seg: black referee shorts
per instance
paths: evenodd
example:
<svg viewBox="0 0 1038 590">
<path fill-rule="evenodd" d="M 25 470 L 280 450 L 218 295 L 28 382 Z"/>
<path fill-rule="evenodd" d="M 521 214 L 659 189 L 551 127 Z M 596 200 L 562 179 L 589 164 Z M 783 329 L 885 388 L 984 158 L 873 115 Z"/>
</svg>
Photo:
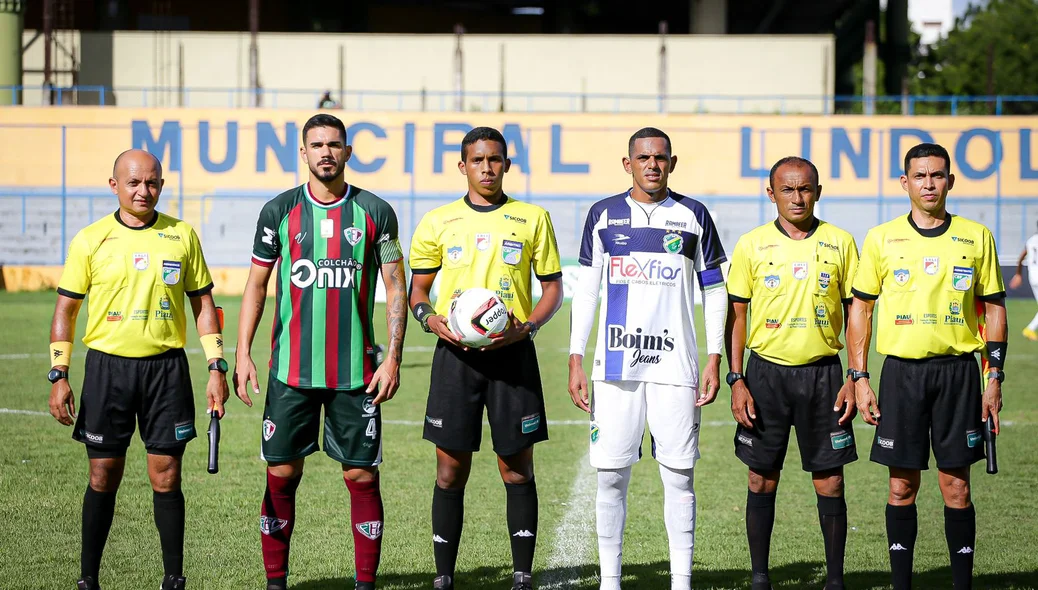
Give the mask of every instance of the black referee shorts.
<svg viewBox="0 0 1038 590">
<path fill-rule="evenodd" d="M 842 413 L 832 411 L 845 378 L 839 357 L 834 355 L 806 365 L 788 366 L 773 363 L 752 352 L 746 370 L 746 384 L 754 400 L 756 418 L 753 429 L 747 429 L 738 424 L 734 443 L 737 457 L 753 470 L 761 472 L 782 470 L 788 445 L 791 426 L 795 426 L 803 471 L 818 472 L 840 467 L 857 460 L 857 455 L 852 425 L 842 426 L 837 422 Z"/>
<path fill-rule="evenodd" d="M 433 356 L 430 387 L 424 429 L 424 438 L 445 450 L 478 452 L 481 444 L 483 408 L 486 407 L 495 453 L 501 456 L 510 456 L 548 438 L 543 395 L 534 342 L 527 339 L 497 350 L 487 351 L 465 350 L 438 340 Z"/>
<path fill-rule="evenodd" d="M 149 454 L 178 456 L 182 454 L 187 442 L 196 437 L 193 394 L 187 358 L 183 349 L 172 349 L 158 355 L 140 358 L 119 357 L 94 350 L 87 351 L 79 411 L 73 434 L 74 439 L 84 443 L 91 458 L 124 457 L 135 430 L 135 421 L 140 427 L 140 436 Z"/>
<path fill-rule="evenodd" d="M 938 469 L 954 469 L 966 467 L 984 458 L 984 446 L 982 440 L 982 397 L 980 371 L 974 354 L 948 356 L 919 360 L 910 360 L 891 356 L 886 358 L 883 365 L 879 393 L 880 418 L 871 452 L 871 461 L 890 467 L 920 470 L 928 469 L 931 444 Z"/>
</svg>

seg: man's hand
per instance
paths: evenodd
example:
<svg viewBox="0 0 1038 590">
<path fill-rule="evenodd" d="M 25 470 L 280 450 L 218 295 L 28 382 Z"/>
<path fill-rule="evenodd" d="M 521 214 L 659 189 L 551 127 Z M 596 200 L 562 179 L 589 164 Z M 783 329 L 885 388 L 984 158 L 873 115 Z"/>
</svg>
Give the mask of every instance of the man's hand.
<svg viewBox="0 0 1038 590">
<path fill-rule="evenodd" d="M 493 350 L 504 347 L 527 338 L 529 334 L 530 330 L 515 318 L 511 310 L 508 314 L 509 320 L 505 330 L 500 336 L 491 339 L 491 343 L 479 350 L 483 351 Z"/>
<path fill-rule="evenodd" d="M 1023 277 L 1019 274 L 1015 274 L 1011 280 L 1009 284 L 1010 289 L 1017 289 L 1021 287 L 1023 281 Z"/>
<path fill-rule="evenodd" d="M 569 356 L 569 372 L 568 389 L 571 399 L 575 406 L 590 414 L 588 384 L 586 374 L 582 365 L 583 356 L 574 354 Z"/>
<path fill-rule="evenodd" d="M 843 412 L 837 423 L 842 426 L 851 422 L 855 416 L 857 408 L 856 403 L 854 382 L 848 378 L 839 391 L 837 397 L 833 410 L 835 412 Z"/>
<path fill-rule="evenodd" d="M 248 392 L 248 385 L 251 381 L 253 394 L 259 395 L 260 392 L 255 363 L 254 365 L 250 355 L 246 353 L 242 354 L 240 353 L 236 355 L 236 367 L 232 378 L 234 384 L 236 396 L 250 408 L 253 404 Z"/>
<path fill-rule="evenodd" d="M 214 410 L 221 419 L 225 413 L 224 405 L 229 397 L 229 390 L 226 375 L 218 371 L 210 371 L 210 377 L 206 389 L 206 393 L 208 405 L 207 414 L 211 414 Z"/>
<path fill-rule="evenodd" d="M 732 392 L 732 415 L 739 424 L 748 429 L 752 429 L 754 426 L 753 422 L 756 418 L 754 401 L 752 396 L 745 384 L 745 379 L 740 379 L 731 386 Z"/>
<path fill-rule="evenodd" d="M 871 386 L 867 378 L 863 377 L 854 382 L 854 393 L 858 411 L 862 416 L 864 421 L 868 424 L 876 426 L 880 417 L 880 412 L 876 395 Z"/>
<path fill-rule="evenodd" d="M 49 407 L 51 415 L 60 423 L 67 426 L 72 426 L 76 417 L 74 396 L 69 383 L 67 379 L 60 379 L 52 385 L 49 401 Z"/>
<path fill-rule="evenodd" d="M 720 354 L 713 354 L 708 356 L 708 362 L 701 375 L 701 381 L 700 394 L 695 404 L 697 408 L 713 403 L 720 388 L 720 380 L 719 376 L 720 368 Z"/>
<path fill-rule="evenodd" d="M 427 319 L 427 323 L 431 331 L 441 339 L 464 350 L 469 348 L 462 344 L 459 337 L 452 332 L 447 324 L 447 318 L 442 315 L 432 315 Z"/>
<path fill-rule="evenodd" d="M 378 392 L 373 401 L 373 405 L 378 405 L 393 398 L 399 387 L 399 371 L 400 365 L 398 359 L 390 354 L 381 364 L 375 372 L 366 390 L 368 394 L 373 393 L 377 386 Z"/>
<path fill-rule="evenodd" d="M 1002 402 L 1001 383 L 996 379 L 989 379 L 985 390 L 982 397 L 982 422 L 986 422 L 989 416 L 992 417 L 994 425 L 994 433 L 997 435 L 1000 431 L 1000 426 L 999 413 L 1002 408 Z"/>
</svg>

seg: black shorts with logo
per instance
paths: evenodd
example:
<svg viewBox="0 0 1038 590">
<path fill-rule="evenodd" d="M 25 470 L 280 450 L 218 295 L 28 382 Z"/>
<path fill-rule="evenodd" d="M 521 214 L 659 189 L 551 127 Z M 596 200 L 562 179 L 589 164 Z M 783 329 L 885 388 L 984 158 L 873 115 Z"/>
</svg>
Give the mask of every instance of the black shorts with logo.
<svg viewBox="0 0 1038 590">
<path fill-rule="evenodd" d="M 838 420 L 842 413 L 832 411 L 845 377 L 839 357 L 834 355 L 806 365 L 786 366 L 773 363 L 752 352 L 745 376 L 747 386 L 753 398 L 756 416 L 753 429 L 747 429 L 738 424 L 734 442 L 737 457 L 752 469 L 763 472 L 781 470 L 785 459 L 791 426 L 795 426 L 803 471 L 816 472 L 837 468 L 857 460 L 857 455 L 852 425 L 840 426 Z"/>
<path fill-rule="evenodd" d="M 481 443 L 483 408 L 486 407 L 495 453 L 501 456 L 510 456 L 534 444 L 548 439 L 543 395 L 534 342 L 527 339 L 497 350 L 483 352 L 476 350 L 464 351 L 453 345 L 438 340 L 433 356 L 430 387 L 423 437 L 444 449 L 459 451 L 478 451 Z"/>
<path fill-rule="evenodd" d="M 879 391 L 880 418 L 871 452 L 871 460 L 890 467 L 924 470 L 928 469 L 931 444 L 938 469 L 954 469 L 966 467 L 984 458 L 984 447 L 982 439 L 982 396 L 979 366 L 974 354 L 917 360 L 888 357 L 884 360 Z"/>
<path fill-rule="evenodd" d="M 85 444 L 90 458 L 124 457 L 138 423 L 140 428 L 140 436 L 149 454 L 181 456 L 187 442 L 196 437 L 193 393 L 187 357 L 182 349 L 172 349 L 155 356 L 139 358 L 120 357 L 91 349 L 87 352 L 80 400 L 73 438 Z"/>
</svg>

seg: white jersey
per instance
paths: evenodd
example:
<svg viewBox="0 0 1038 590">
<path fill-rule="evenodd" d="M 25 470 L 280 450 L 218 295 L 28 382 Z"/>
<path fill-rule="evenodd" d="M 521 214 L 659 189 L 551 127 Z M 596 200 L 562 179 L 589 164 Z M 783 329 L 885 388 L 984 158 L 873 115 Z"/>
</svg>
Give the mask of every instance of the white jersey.
<svg viewBox="0 0 1038 590">
<path fill-rule="evenodd" d="M 1026 261 L 1028 268 L 1028 275 L 1032 283 L 1038 283 L 1038 233 L 1030 237 L 1026 242 L 1025 247 L 1027 254 Z"/>
<path fill-rule="evenodd" d="M 593 270 L 603 288 L 592 374 L 593 381 L 637 381 L 695 387 L 698 383 L 698 353 L 694 317 L 694 272 L 701 289 L 721 285 L 724 281 L 720 265 L 727 260 L 717 232 L 706 207 L 696 200 L 671 192 L 668 198 L 658 204 L 644 204 L 631 199 L 629 191 L 597 202 L 588 213 L 580 249 L 579 264 Z M 570 352 L 583 355 L 587 334 L 574 325 Z"/>
</svg>

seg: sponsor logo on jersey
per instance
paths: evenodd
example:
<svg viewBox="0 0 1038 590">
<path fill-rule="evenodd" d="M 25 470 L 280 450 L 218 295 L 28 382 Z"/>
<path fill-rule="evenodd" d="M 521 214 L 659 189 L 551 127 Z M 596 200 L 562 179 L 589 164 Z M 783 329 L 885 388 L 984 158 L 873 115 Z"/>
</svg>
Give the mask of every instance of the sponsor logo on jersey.
<svg viewBox="0 0 1038 590">
<path fill-rule="evenodd" d="M 938 314 L 932 313 L 923 313 L 919 322 L 923 325 L 936 325 L 938 321 Z"/>
<path fill-rule="evenodd" d="M 264 234 L 260 241 L 271 246 L 275 246 L 276 238 L 276 234 L 274 230 L 267 227 L 262 227 L 263 234 Z M 162 237 L 161 232 L 158 236 Z"/>
<path fill-rule="evenodd" d="M 94 443 L 99 444 L 103 443 L 104 439 L 104 435 L 92 433 L 88 431 L 83 431 L 85 438 L 90 442 Z"/>
<path fill-rule="evenodd" d="M 195 428 L 193 423 L 180 423 L 175 425 L 175 435 L 177 441 L 191 439 L 195 434 Z"/>
<path fill-rule="evenodd" d="M 975 241 L 971 239 L 958 237 L 956 236 L 952 236 L 951 239 L 953 242 L 960 243 L 970 246 L 975 246 Z"/>
<path fill-rule="evenodd" d="M 308 259 L 299 259 L 293 262 L 291 269 L 291 283 L 302 290 L 315 285 L 319 289 L 343 289 L 355 287 L 356 275 L 363 267 L 362 263 L 352 258 L 344 259 L 325 258 L 317 260 L 317 264 Z"/>
<path fill-rule="evenodd" d="M 521 259 L 522 255 L 523 246 L 522 242 L 511 240 L 503 240 L 501 248 L 501 258 L 506 264 L 513 265 L 518 265 Z"/>
<path fill-rule="evenodd" d="M 180 281 L 182 265 L 180 261 L 163 260 L 162 267 L 162 279 L 164 283 L 171 286 L 176 284 Z"/>
<path fill-rule="evenodd" d="M 263 421 L 262 426 L 262 433 L 264 441 L 269 441 L 275 433 L 276 428 L 276 424 L 268 418 Z"/>
<path fill-rule="evenodd" d="M 631 240 L 631 237 L 626 235 L 622 233 L 617 234 L 612 237 L 614 245 L 627 245 L 627 240 Z"/>
<path fill-rule="evenodd" d="M 452 218 L 446 220 L 441 223 L 444 225 L 446 225 L 462 219 L 464 219 L 460 216 Z"/>
<path fill-rule="evenodd" d="M 664 225 L 666 227 L 671 227 L 683 229 L 687 229 L 687 222 L 682 222 L 667 220 Z"/>
<path fill-rule="evenodd" d="M 675 347 L 675 338 L 669 334 L 669 330 L 664 329 L 662 335 L 644 334 L 641 328 L 637 328 L 633 333 L 627 332 L 624 326 L 616 325 L 608 325 L 607 349 L 615 351 L 632 351 L 633 355 L 629 366 L 634 367 L 640 364 L 659 364 L 663 353 L 673 351 Z"/>
<path fill-rule="evenodd" d="M 779 275 L 766 275 L 764 278 L 764 286 L 770 290 L 774 290 L 778 288 L 781 282 Z"/>
<path fill-rule="evenodd" d="M 375 540 L 382 536 L 383 526 L 383 521 L 366 521 L 368 522 L 357 523 L 355 526 L 356 530 L 366 537 L 372 540 Z"/>
<path fill-rule="evenodd" d="M 504 214 L 504 219 L 506 220 L 515 222 L 521 224 L 526 224 L 528 219 L 507 214 Z"/>
<path fill-rule="evenodd" d="M 608 219 L 607 226 L 630 226 L 630 218 L 620 218 L 618 219 Z"/>
<path fill-rule="evenodd" d="M 910 271 L 907 269 L 895 269 L 893 272 L 894 279 L 897 284 L 902 286 L 906 284 L 910 278 Z"/>
<path fill-rule="evenodd" d="M 160 238 L 178 242 L 181 241 L 181 236 L 177 234 L 166 233 L 162 232 L 157 232 L 157 236 Z M 273 230 L 270 230 L 273 235 Z M 264 228 L 266 230 L 268 229 Z"/>
<path fill-rule="evenodd" d="M 450 262 L 454 263 L 458 262 L 461 258 L 463 253 L 463 246 L 452 246 L 447 248 L 447 257 Z"/>
<path fill-rule="evenodd" d="M 966 435 L 967 446 L 970 448 L 974 448 L 978 445 L 981 440 L 982 436 L 978 430 L 967 430 Z"/>
<path fill-rule="evenodd" d="M 121 311 L 107 311 L 106 321 L 111 322 L 118 322 L 123 320 L 123 316 Z"/>
<path fill-rule="evenodd" d="M 792 329 L 803 328 L 807 327 L 807 317 L 794 317 L 789 320 L 787 327 Z"/>
<path fill-rule="evenodd" d="M 672 254 L 680 253 L 683 245 L 683 239 L 680 234 L 673 233 L 669 233 L 663 236 L 663 246 L 666 251 Z"/>
<path fill-rule="evenodd" d="M 630 284 L 655 285 L 672 287 L 677 286 L 683 268 L 679 265 L 669 265 L 657 258 L 641 258 L 633 256 L 612 256 L 609 262 L 609 283 L 614 284 Z"/>
<path fill-rule="evenodd" d="M 598 425 L 596 423 L 592 422 L 590 426 L 590 440 L 592 445 L 598 442 L 600 434 L 600 430 Z"/>
<path fill-rule="evenodd" d="M 133 253 L 133 264 L 135 269 L 139 271 L 146 270 L 149 266 L 149 253 Z"/>
<path fill-rule="evenodd" d="M 766 329 L 777 329 L 781 327 L 783 323 L 779 319 L 775 318 L 766 318 L 765 325 Z"/>
<path fill-rule="evenodd" d="M 882 448 L 892 450 L 894 447 L 895 442 L 894 439 L 890 439 L 882 437 L 877 436 L 876 440 L 878 445 Z"/>
<path fill-rule="evenodd" d="M 752 447 L 753 445 L 753 440 L 748 436 L 744 434 L 739 434 L 737 437 L 738 442 L 747 446 Z"/>
<path fill-rule="evenodd" d="M 162 310 L 169 310 L 171 306 L 171 302 L 168 296 L 162 295 L 159 300 L 159 305 Z"/>
<path fill-rule="evenodd" d="M 956 301 L 952 301 L 949 305 L 949 313 L 953 315 L 959 315 L 961 311 L 961 306 L 960 302 Z"/>
<path fill-rule="evenodd" d="M 491 233 L 477 233 L 475 236 L 475 246 L 478 251 L 485 251 L 490 248 L 491 244 Z"/>
<path fill-rule="evenodd" d="M 426 416 L 425 421 L 431 426 L 437 428 L 442 428 L 443 424 L 442 418 L 433 418 L 429 416 Z"/>
<path fill-rule="evenodd" d="M 294 237 L 294 241 L 298 244 L 302 244 L 303 240 L 307 237 L 307 232 L 298 232 Z"/>
<path fill-rule="evenodd" d="M 894 323 L 897 325 L 910 325 L 914 324 L 914 319 L 912 314 L 896 314 Z"/>
<path fill-rule="evenodd" d="M 923 269 L 925 273 L 930 275 L 934 275 L 938 272 L 939 268 L 939 257 L 925 257 L 923 261 Z"/>
<path fill-rule="evenodd" d="M 770 244 L 766 245 L 758 246 L 758 251 L 763 251 L 768 249 L 775 248 L 779 246 L 778 244 Z"/>
<path fill-rule="evenodd" d="M 510 278 L 506 276 L 502 276 L 499 280 L 499 288 L 503 290 L 507 290 L 511 288 L 511 282 Z"/>
<path fill-rule="evenodd" d="M 365 233 L 361 229 L 354 227 L 350 227 L 343 230 L 344 236 L 349 244 L 352 246 L 356 246 L 360 241 Z"/>
<path fill-rule="evenodd" d="M 965 319 L 959 315 L 958 316 L 949 314 L 944 316 L 943 324 L 951 326 L 965 326 Z"/>
<path fill-rule="evenodd" d="M 837 245 L 828 243 L 828 242 L 823 241 L 819 241 L 818 244 L 821 247 L 829 249 L 836 251 L 840 251 Z"/>
<path fill-rule="evenodd" d="M 162 295 L 159 300 L 159 310 L 155 310 L 154 317 L 158 320 L 173 320 L 173 315 L 171 309 L 171 301 L 168 296 Z"/>
<path fill-rule="evenodd" d="M 831 444 L 833 449 L 836 450 L 842 449 L 853 445 L 853 437 L 851 433 L 844 431 L 839 432 L 834 432 L 830 433 Z"/>
<path fill-rule="evenodd" d="M 148 319 L 149 315 L 149 310 L 145 309 L 137 309 L 132 311 L 130 318 L 131 321 L 144 321 Z"/>
<path fill-rule="evenodd" d="M 804 262 L 794 262 L 792 266 L 793 277 L 797 280 L 804 280 L 808 275 L 808 263 Z"/>
<path fill-rule="evenodd" d="M 827 290 L 831 281 L 831 275 L 829 272 L 821 271 L 819 272 L 818 283 L 820 290 Z"/>
<path fill-rule="evenodd" d="M 527 434 L 533 433 L 538 430 L 541 423 L 541 417 L 539 413 L 522 417 L 521 422 L 521 434 Z"/>
<path fill-rule="evenodd" d="M 286 519 L 280 519 L 268 516 L 260 516 L 260 527 L 261 533 L 268 536 L 282 529 L 287 526 L 289 521 Z"/>
<path fill-rule="evenodd" d="M 816 306 L 815 311 L 816 318 L 823 318 L 827 317 L 827 313 L 828 313 L 827 309 L 824 304 L 821 303 Z"/>
<path fill-rule="evenodd" d="M 383 233 L 376 242 L 376 244 L 388 243 L 391 239 L 391 235 L 388 233 Z"/>
<path fill-rule="evenodd" d="M 972 287 L 973 283 L 974 270 L 970 267 L 953 266 L 952 281 L 952 285 L 955 290 L 962 291 L 967 291 Z"/>
<path fill-rule="evenodd" d="M 897 243 L 905 242 L 909 241 L 909 238 L 890 238 L 886 240 L 886 244 Z"/>
</svg>

